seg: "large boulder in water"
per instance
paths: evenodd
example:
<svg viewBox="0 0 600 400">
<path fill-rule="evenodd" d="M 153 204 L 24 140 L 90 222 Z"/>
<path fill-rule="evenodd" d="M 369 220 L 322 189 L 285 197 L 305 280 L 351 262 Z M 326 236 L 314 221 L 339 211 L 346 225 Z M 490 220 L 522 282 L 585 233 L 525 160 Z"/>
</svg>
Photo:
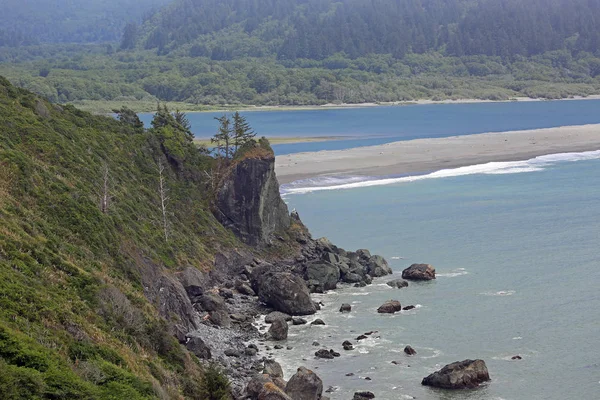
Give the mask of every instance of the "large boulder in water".
<svg viewBox="0 0 600 400">
<path fill-rule="evenodd" d="M 296 373 L 290 379 L 287 384 L 285 391 L 293 400 L 320 400 L 323 390 L 323 384 L 321 379 L 312 371 L 304 367 L 299 367 Z"/>
<path fill-rule="evenodd" d="M 446 389 L 465 389 L 476 388 L 482 383 L 490 380 L 487 366 L 483 360 L 466 360 L 453 363 L 445 366 L 440 370 L 426 377 L 422 381 L 422 385 Z"/>
<path fill-rule="evenodd" d="M 388 300 L 377 309 L 378 314 L 379 313 L 393 313 L 398 312 L 402 310 L 402 307 L 400 302 L 396 300 Z"/>
<path fill-rule="evenodd" d="M 316 310 L 315 306 L 311 299 L 307 286 L 302 278 L 294 274 L 286 272 L 268 272 L 261 275 L 256 278 L 256 286 L 258 290 L 259 299 L 276 310 L 291 315 L 305 315 L 314 314 Z"/>
<path fill-rule="evenodd" d="M 432 265 L 428 264 L 412 264 L 411 266 L 402 271 L 402 279 L 415 280 L 431 280 L 436 279 L 435 274 L 435 269 Z"/>
<path fill-rule="evenodd" d="M 375 277 L 379 277 L 387 275 L 393 273 L 387 262 L 384 258 L 378 255 L 374 255 L 369 258 L 367 265 L 367 272 L 370 276 Z"/>
<path fill-rule="evenodd" d="M 287 339 L 288 333 L 288 325 L 284 318 L 280 318 L 273 321 L 268 331 L 268 333 L 272 339 L 278 341 Z"/>
<path fill-rule="evenodd" d="M 306 271 L 306 276 L 309 281 L 316 281 L 322 286 L 324 290 L 329 290 L 336 289 L 337 282 L 340 280 L 340 271 L 339 267 L 328 262 L 324 261 L 318 261 L 320 262 L 315 262 L 308 265 Z"/>
</svg>

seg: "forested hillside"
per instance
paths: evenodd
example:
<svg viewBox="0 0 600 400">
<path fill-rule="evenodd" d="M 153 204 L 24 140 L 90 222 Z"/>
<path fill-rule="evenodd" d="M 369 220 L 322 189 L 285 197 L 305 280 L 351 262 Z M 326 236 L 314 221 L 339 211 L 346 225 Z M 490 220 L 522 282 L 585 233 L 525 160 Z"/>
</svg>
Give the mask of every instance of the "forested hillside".
<svg viewBox="0 0 600 400">
<path fill-rule="evenodd" d="M 74 43 L 112 41 L 118 40 L 122 36 L 125 25 L 129 22 L 141 23 L 144 16 L 149 16 L 163 5 L 167 4 L 170 0 L 30 0 L 26 1 L 18 0 L 3 0 L 0 16 L 0 46 L 23 46 L 35 43 L 52 43 L 59 42 Z"/>
<path fill-rule="evenodd" d="M 372 1 L 353 0 L 177 0 L 147 23 L 148 35 L 142 42 L 145 48 L 159 48 L 165 52 L 190 43 L 196 44 L 190 51 L 194 54 L 220 60 L 247 56 L 258 57 L 274 53 L 279 59 L 290 60 L 304 58 L 320 60 L 338 53 L 344 53 L 351 58 L 374 54 L 389 54 L 401 59 L 405 54 L 441 51 L 448 55 L 530 56 L 554 50 L 597 51 L 600 37 L 596 24 L 600 21 L 600 1 L 596 0 L 379 0 Z"/>
<path fill-rule="evenodd" d="M 121 39 L 100 45 L 24 45 L 18 48 L 0 47 L 0 72 L 14 83 L 61 103 L 70 102 L 104 112 L 124 104 L 139 110 L 154 109 L 157 100 L 174 102 L 186 109 L 198 109 L 203 106 L 250 105 L 318 105 L 328 103 L 390 102 L 423 99 L 441 100 L 466 98 L 504 100 L 522 96 L 549 99 L 600 94 L 600 0 L 372 0 L 175 0 L 141 24 L 123 24 Z M 0 31 L 0 38 L 26 44 L 36 40 L 24 34 L 15 35 Z"/>
</svg>

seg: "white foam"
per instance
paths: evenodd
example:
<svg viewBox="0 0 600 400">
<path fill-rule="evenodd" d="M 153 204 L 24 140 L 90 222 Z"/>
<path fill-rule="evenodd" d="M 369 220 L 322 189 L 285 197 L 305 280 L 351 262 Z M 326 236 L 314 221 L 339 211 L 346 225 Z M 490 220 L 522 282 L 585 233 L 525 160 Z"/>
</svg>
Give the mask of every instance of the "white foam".
<svg viewBox="0 0 600 400">
<path fill-rule="evenodd" d="M 436 276 L 439 277 L 451 277 L 449 278 L 465 275 L 469 274 L 468 273 L 465 268 L 459 268 L 457 269 L 451 270 L 450 272 L 444 273 L 437 273 Z"/>
<path fill-rule="evenodd" d="M 380 186 L 401 183 L 405 183 L 430 179 L 436 179 L 479 174 L 491 175 L 525 173 L 541 171 L 558 163 L 600 159 L 600 150 L 576 153 L 560 153 L 536 157 L 530 160 L 505 162 L 492 162 L 450 169 L 445 169 L 422 175 L 375 179 L 371 177 L 335 177 L 317 178 L 295 182 L 281 187 L 282 194 L 302 194 L 317 191 L 349 189 L 365 187 Z"/>
<path fill-rule="evenodd" d="M 510 296 L 516 293 L 514 290 L 501 290 L 503 291 L 491 292 L 493 291 L 488 292 L 484 292 L 480 293 L 480 295 L 491 296 Z"/>
<path fill-rule="evenodd" d="M 396 256 L 392 256 L 394 257 L 390 257 L 390 259 L 395 260 L 399 260 L 404 259 L 404 257 Z"/>
</svg>

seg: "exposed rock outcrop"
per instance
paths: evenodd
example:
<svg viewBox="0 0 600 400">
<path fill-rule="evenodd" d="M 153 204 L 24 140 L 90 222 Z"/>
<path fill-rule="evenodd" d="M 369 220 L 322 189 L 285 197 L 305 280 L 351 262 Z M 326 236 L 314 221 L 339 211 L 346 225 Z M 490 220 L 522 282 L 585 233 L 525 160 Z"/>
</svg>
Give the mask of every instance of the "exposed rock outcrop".
<svg viewBox="0 0 600 400">
<path fill-rule="evenodd" d="M 351 306 L 351 305 L 347 303 L 343 303 L 341 306 L 339 311 L 344 313 L 345 312 L 351 312 L 352 307 Z"/>
<path fill-rule="evenodd" d="M 412 264 L 411 266 L 402 271 L 402 279 L 415 280 L 431 280 L 436 279 L 435 274 L 435 269 L 432 265 L 428 264 Z"/>
<path fill-rule="evenodd" d="M 440 370 L 426 377 L 421 381 L 423 385 L 446 389 L 463 389 L 476 388 L 482 383 L 490 380 L 488 370 L 484 360 L 466 360 L 453 363 L 445 366 Z"/>
<path fill-rule="evenodd" d="M 216 218 L 226 227 L 230 229 L 244 242 L 251 245 L 264 245 L 269 243 L 271 237 L 275 232 L 284 231 L 290 226 L 290 218 L 287 206 L 280 197 L 279 184 L 276 178 L 274 168 L 274 155 L 270 154 L 262 157 L 243 159 L 230 168 L 229 174 L 223 181 L 217 193 L 214 213 Z"/>
<path fill-rule="evenodd" d="M 339 267 L 325 261 L 320 261 L 309 264 L 306 270 L 306 274 L 307 280 L 312 281 L 316 281 L 321 286 L 323 290 L 329 290 L 336 289 L 337 284 L 340 279 L 340 271 Z"/>
<path fill-rule="evenodd" d="M 268 272 L 257 277 L 256 285 L 258 289 L 259 299 L 268 305 L 279 311 L 292 315 L 307 315 L 316 313 L 316 309 L 312 301 L 307 287 L 303 279 L 297 275 L 287 272 Z"/>
</svg>

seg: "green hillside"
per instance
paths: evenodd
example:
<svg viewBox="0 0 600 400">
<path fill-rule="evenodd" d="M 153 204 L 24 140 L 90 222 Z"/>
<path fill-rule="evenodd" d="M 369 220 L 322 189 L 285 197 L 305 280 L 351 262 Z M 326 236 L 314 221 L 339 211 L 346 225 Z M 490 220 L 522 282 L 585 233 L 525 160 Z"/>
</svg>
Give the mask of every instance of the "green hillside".
<svg viewBox="0 0 600 400">
<path fill-rule="evenodd" d="M 202 367 L 174 338 L 171 327 L 177 320 L 166 320 L 160 317 L 148 288 L 154 280 L 188 266 L 206 270 L 211 268 L 215 252 L 239 245 L 236 240 L 214 219 L 207 206 L 208 190 L 204 183 L 204 171 L 213 161 L 191 143 L 184 127 L 172 118 L 160 118 L 155 129 L 144 131 L 133 124 L 88 114 L 71 107 L 54 105 L 8 83 L 0 77 L 0 263 L 0 391 L 2 399 L 99 399 L 206 398 Z M 159 188 L 159 164 L 164 167 L 163 176 L 169 199 L 167 203 L 168 239 L 165 235 Z"/>
</svg>

